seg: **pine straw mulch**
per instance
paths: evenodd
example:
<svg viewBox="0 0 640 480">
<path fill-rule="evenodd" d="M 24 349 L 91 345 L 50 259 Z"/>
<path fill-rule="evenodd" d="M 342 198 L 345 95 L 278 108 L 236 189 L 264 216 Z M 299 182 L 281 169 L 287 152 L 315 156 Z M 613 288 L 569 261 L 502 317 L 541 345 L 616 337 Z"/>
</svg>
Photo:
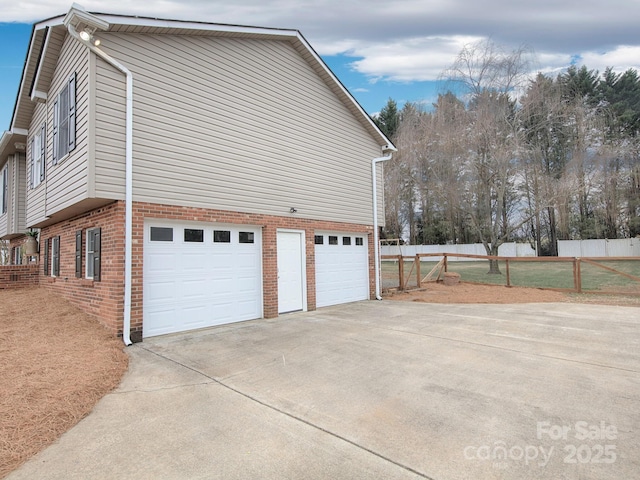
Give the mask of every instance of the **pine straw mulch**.
<svg viewBox="0 0 640 480">
<path fill-rule="evenodd" d="M 39 288 L 0 290 L 0 377 L 1 381 L 0 406 L 0 478 L 4 477 L 32 456 L 52 443 L 63 433 L 88 415 L 98 400 L 118 385 L 127 368 L 128 358 L 121 340 L 116 338 L 94 319 L 54 293 Z"/>
</svg>

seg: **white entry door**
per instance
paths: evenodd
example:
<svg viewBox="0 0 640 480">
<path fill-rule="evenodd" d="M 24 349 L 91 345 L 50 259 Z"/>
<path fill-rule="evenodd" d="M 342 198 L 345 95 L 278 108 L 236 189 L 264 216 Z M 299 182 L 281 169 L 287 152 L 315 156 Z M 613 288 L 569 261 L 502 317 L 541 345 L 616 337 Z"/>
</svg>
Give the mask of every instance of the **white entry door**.
<svg viewBox="0 0 640 480">
<path fill-rule="evenodd" d="M 278 281 L 278 313 L 285 313 L 294 311 L 305 310 L 306 290 L 304 254 L 304 232 L 280 231 L 277 234 L 277 259 Z"/>
</svg>

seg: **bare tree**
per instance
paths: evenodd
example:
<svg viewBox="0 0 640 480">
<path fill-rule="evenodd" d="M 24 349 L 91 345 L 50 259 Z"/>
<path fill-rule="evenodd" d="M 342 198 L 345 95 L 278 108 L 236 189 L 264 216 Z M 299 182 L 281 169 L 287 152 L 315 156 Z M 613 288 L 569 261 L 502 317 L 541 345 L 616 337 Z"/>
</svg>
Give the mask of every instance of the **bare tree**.
<svg viewBox="0 0 640 480">
<path fill-rule="evenodd" d="M 507 240 L 512 233 L 523 222 L 509 218 L 513 203 L 518 201 L 518 194 L 514 186 L 520 141 L 520 134 L 517 121 L 515 97 L 523 88 L 532 63 L 531 51 L 524 47 L 509 52 L 505 51 L 490 41 L 482 41 L 464 47 L 445 75 L 467 99 L 469 118 L 468 153 L 464 168 L 464 180 L 460 185 L 461 206 L 484 246 L 488 255 L 497 256 L 499 246 Z M 490 261 L 490 273 L 500 273 L 497 261 Z"/>
</svg>

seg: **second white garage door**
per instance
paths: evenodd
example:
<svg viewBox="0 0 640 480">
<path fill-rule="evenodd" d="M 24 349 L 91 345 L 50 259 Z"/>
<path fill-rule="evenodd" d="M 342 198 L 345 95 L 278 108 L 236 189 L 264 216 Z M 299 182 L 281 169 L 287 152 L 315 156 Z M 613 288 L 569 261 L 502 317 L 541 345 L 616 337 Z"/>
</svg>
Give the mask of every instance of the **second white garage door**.
<svg viewBox="0 0 640 480">
<path fill-rule="evenodd" d="M 367 236 L 362 234 L 352 234 L 316 232 L 315 238 L 316 284 L 316 306 L 320 307 L 356 301 L 369 299 L 369 276 Z"/>
<path fill-rule="evenodd" d="M 262 304 L 261 231 L 260 227 L 207 224 L 180 224 L 156 220 L 145 224 L 143 287 L 143 336 L 147 337 L 262 317 Z"/>
</svg>

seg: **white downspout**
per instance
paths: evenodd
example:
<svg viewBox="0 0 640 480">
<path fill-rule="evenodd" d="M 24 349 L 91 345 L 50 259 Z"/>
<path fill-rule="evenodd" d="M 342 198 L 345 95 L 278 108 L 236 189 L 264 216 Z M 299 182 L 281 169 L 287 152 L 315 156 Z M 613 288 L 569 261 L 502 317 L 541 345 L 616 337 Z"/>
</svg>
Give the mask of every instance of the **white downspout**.
<svg viewBox="0 0 640 480">
<path fill-rule="evenodd" d="M 374 158 L 372 161 L 372 182 L 373 204 L 373 217 L 374 239 L 374 254 L 375 284 L 375 295 L 377 300 L 382 300 L 380 292 L 380 266 L 379 243 L 377 196 L 377 185 L 376 164 L 382 162 L 387 161 L 392 159 L 393 151 L 397 151 L 396 149 L 387 148 L 382 151 L 389 151 L 389 153 L 382 157 Z"/>
<path fill-rule="evenodd" d="M 126 120 L 125 131 L 126 135 L 125 144 L 125 287 L 123 333 L 123 342 L 128 346 L 132 344 L 130 337 L 131 315 L 132 271 L 132 193 L 133 189 L 132 176 L 132 137 L 133 105 L 133 75 L 129 69 L 89 42 L 84 41 L 80 36 L 73 25 L 69 24 L 67 28 L 70 34 L 94 53 L 119 70 L 126 76 Z"/>
</svg>

